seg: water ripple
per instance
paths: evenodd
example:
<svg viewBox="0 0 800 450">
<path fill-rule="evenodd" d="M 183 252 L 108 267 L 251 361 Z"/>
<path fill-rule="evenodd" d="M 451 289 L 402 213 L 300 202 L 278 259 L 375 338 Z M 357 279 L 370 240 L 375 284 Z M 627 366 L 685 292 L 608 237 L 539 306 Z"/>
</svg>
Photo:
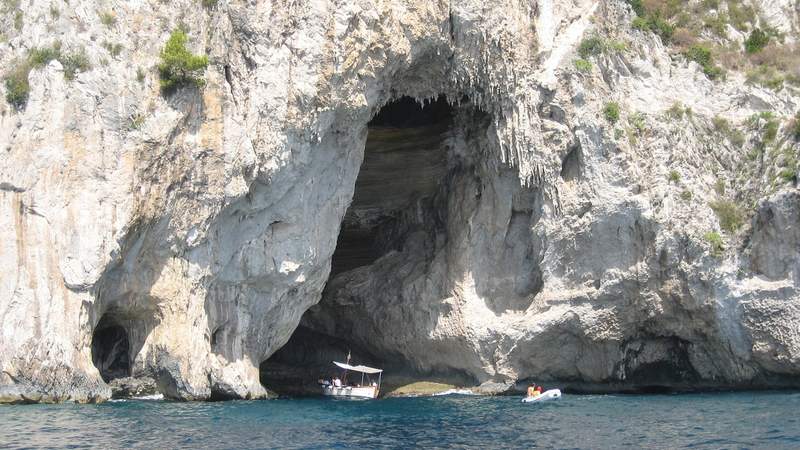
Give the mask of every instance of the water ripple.
<svg viewBox="0 0 800 450">
<path fill-rule="evenodd" d="M 0 447 L 19 448 L 43 447 L 58 448 L 279 448 L 302 449 L 335 448 L 571 448 L 578 449 L 629 448 L 735 448 L 746 447 L 797 448 L 800 444 L 800 434 L 794 417 L 800 398 L 796 393 L 750 393 L 635 396 L 563 396 L 559 402 L 544 404 L 522 404 L 517 397 L 481 397 L 462 395 L 391 399 L 358 402 L 312 399 L 207 403 L 178 403 L 149 400 L 117 402 L 98 405 L 37 405 L 0 407 Z"/>
</svg>

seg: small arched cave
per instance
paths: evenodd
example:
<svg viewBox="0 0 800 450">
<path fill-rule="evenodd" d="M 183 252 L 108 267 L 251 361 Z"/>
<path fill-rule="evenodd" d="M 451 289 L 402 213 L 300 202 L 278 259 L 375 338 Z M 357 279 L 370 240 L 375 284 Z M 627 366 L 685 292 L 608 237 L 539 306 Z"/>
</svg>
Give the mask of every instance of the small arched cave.
<svg viewBox="0 0 800 450">
<path fill-rule="evenodd" d="M 111 314 L 106 314 L 100 320 L 95 328 L 92 338 L 91 350 L 92 354 L 92 361 L 99 371 L 103 380 L 107 383 L 114 379 L 128 377 L 131 373 L 131 362 L 132 364 L 130 341 L 128 332 Z"/>
<path fill-rule="evenodd" d="M 582 176 L 584 168 L 583 155 L 580 143 L 576 140 L 569 148 L 568 152 L 562 160 L 562 166 L 560 174 L 561 178 L 566 181 L 579 180 Z"/>
<path fill-rule="evenodd" d="M 409 97 L 403 97 L 384 106 L 370 122 L 363 160 L 356 180 L 353 199 L 343 219 L 331 265 L 328 286 L 370 266 L 387 254 L 435 246 L 436 235 L 442 236 L 447 219 L 445 201 L 452 164 L 451 157 L 451 134 L 456 111 L 443 95 L 423 104 Z M 329 377 L 332 373 L 331 360 L 345 361 L 349 352 L 354 362 L 388 368 L 394 363 L 398 370 L 404 366 L 401 355 L 373 354 L 371 349 L 353 337 L 353 331 L 343 320 L 334 325 L 334 329 L 316 322 L 311 316 L 317 311 L 325 308 L 332 290 L 327 287 L 321 302 L 306 314 L 287 344 L 260 365 L 261 384 L 279 394 L 298 395 L 318 392 L 317 377 Z M 431 255 L 419 255 L 419 263 Z"/>
<path fill-rule="evenodd" d="M 674 336 L 668 337 L 659 337 L 646 335 L 641 338 L 625 342 L 622 347 L 625 355 L 620 364 L 626 374 L 625 381 L 627 390 L 633 392 L 656 394 L 689 389 L 698 382 L 701 378 L 692 365 L 689 353 L 691 345 L 688 341 Z"/>
</svg>

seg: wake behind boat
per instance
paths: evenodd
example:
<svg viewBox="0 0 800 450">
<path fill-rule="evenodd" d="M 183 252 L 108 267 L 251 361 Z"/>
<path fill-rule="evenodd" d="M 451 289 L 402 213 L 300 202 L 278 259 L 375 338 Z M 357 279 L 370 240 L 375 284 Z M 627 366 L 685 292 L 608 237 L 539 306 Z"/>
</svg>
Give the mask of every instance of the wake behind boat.
<svg viewBox="0 0 800 450">
<path fill-rule="evenodd" d="M 333 377 L 330 381 L 326 380 L 321 381 L 321 385 L 323 390 L 323 395 L 341 398 L 351 398 L 372 399 L 377 398 L 380 390 L 381 379 L 383 370 L 360 365 L 355 366 L 350 364 L 333 361 L 335 365 L 344 370 L 341 380 L 338 376 Z M 360 373 L 362 382 L 353 384 L 348 384 L 347 379 L 348 371 Z M 373 379 L 377 373 L 377 382 Z"/>
</svg>

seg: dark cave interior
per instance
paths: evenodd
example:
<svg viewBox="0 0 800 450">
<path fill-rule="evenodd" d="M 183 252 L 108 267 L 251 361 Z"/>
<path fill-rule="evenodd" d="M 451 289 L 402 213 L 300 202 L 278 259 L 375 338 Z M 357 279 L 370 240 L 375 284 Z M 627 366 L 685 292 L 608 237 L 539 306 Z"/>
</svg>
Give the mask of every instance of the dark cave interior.
<svg viewBox="0 0 800 450">
<path fill-rule="evenodd" d="M 332 261 L 329 282 L 336 277 L 361 267 L 368 266 L 390 251 L 399 249 L 408 230 L 403 218 L 430 200 L 435 195 L 447 173 L 447 140 L 453 124 L 454 110 L 443 95 L 423 105 L 409 97 L 403 97 L 384 106 L 368 124 L 368 135 L 363 159 L 355 185 L 353 200 L 344 217 Z M 263 385 L 282 394 L 301 394 L 315 391 L 317 377 L 330 375 L 332 359 L 344 360 L 349 350 L 356 362 L 383 364 L 382 359 L 347 339 L 346 332 L 335 337 L 315 331 L 302 322 L 286 345 L 261 364 L 261 381 Z M 303 380 L 304 386 L 297 385 L 297 380 Z"/>
<path fill-rule="evenodd" d="M 131 367 L 130 344 L 127 330 L 120 324 L 114 320 L 112 315 L 106 314 L 100 320 L 94 330 L 91 347 L 93 363 L 98 369 L 104 381 L 108 382 L 114 379 L 130 376 Z"/>
</svg>

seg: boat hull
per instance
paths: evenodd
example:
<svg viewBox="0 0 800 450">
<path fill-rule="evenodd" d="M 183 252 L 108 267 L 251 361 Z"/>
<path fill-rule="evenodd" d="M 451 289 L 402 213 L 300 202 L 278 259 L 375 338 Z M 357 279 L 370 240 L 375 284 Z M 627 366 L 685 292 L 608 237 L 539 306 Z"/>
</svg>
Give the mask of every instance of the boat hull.
<svg viewBox="0 0 800 450">
<path fill-rule="evenodd" d="M 339 387 L 327 386 L 323 386 L 323 395 L 339 398 L 368 399 L 372 399 L 377 398 L 378 392 L 377 387 L 371 386 L 359 387 L 345 386 Z"/>
<path fill-rule="evenodd" d="M 561 396 L 561 391 L 558 389 L 553 389 L 544 392 L 540 395 L 535 397 L 526 397 L 522 399 L 522 403 L 537 403 L 558 400 Z"/>
</svg>

